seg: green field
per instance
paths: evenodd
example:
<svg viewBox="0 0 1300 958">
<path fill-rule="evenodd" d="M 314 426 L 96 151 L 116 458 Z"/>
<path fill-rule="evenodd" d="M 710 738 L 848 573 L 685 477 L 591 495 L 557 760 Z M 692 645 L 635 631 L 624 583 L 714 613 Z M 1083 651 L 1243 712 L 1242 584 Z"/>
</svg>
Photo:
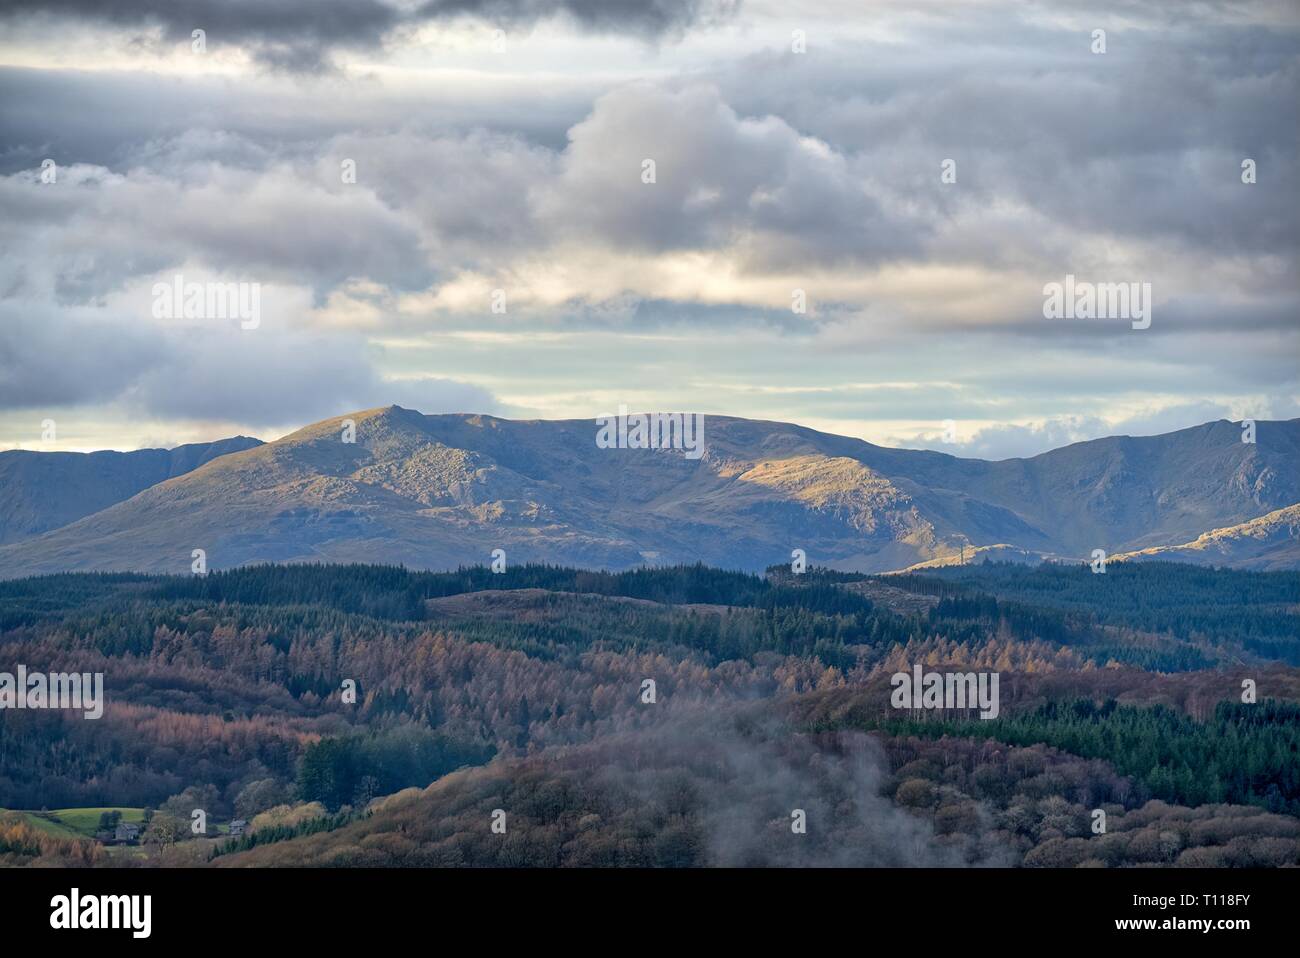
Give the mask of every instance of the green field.
<svg viewBox="0 0 1300 958">
<path fill-rule="evenodd" d="M 30 811 L 19 811 L 32 826 L 53 836 L 64 838 L 93 838 L 98 827 L 100 816 L 106 812 L 116 811 L 121 813 L 122 821 L 138 824 L 142 822 L 144 809 L 140 808 L 118 807 L 98 807 L 96 808 L 75 808 L 50 810 L 46 812 Z"/>
</svg>

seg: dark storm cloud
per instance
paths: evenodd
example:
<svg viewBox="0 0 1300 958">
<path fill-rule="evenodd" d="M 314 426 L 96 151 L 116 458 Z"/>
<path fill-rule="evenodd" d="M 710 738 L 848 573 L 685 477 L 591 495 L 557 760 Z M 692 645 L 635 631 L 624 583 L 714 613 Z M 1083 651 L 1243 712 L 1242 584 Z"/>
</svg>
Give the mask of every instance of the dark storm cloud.
<svg viewBox="0 0 1300 958">
<path fill-rule="evenodd" d="M 161 27 L 166 41 L 188 42 L 194 29 L 203 29 L 212 48 L 225 44 L 247 46 L 258 58 L 271 65 L 292 69 L 319 69 L 333 47 L 358 49 L 378 46 L 385 34 L 403 21 L 403 14 L 396 7 L 374 0 L 6 0 L 0 6 L 0 17 L 51 21 L 94 22 L 126 29 Z"/>
<path fill-rule="evenodd" d="M 530 25 L 540 20 L 559 15 L 566 16 L 582 28 L 591 32 L 632 34 L 650 38 L 679 32 L 692 24 L 726 18 L 739 7 L 739 0 L 430 0 L 417 9 L 415 17 L 419 19 L 438 19 L 465 14 L 499 25 Z"/>
<path fill-rule="evenodd" d="M 189 42 L 193 29 L 203 29 L 211 49 L 227 43 L 243 47 L 268 67 L 294 72 L 315 72 L 329 67 L 331 53 L 337 49 L 361 50 L 378 48 L 394 29 L 466 17 L 505 27 L 529 26 L 551 17 L 565 17 L 587 32 L 625 34 L 651 39 L 679 32 L 693 23 L 727 17 L 736 6 L 728 0 L 433 0 L 414 6 L 377 0 L 0 0 L 0 18 L 42 22 L 95 22 L 122 29 L 161 28 L 167 42 Z"/>
</svg>

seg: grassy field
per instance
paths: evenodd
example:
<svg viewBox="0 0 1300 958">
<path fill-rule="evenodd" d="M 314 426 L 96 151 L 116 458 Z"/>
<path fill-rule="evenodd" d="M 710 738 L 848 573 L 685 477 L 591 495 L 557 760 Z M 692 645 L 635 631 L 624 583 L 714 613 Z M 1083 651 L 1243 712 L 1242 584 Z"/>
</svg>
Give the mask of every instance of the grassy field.
<svg viewBox="0 0 1300 958">
<path fill-rule="evenodd" d="M 38 813 L 33 813 L 0 809 L 0 813 L 10 814 L 20 816 L 35 829 L 53 837 L 64 838 L 84 838 L 82 834 L 71 828 L 61 823 L 42 816 Z"/>
<path fill-rule="evenodd" d="M 46 812 L 22 811 L 17 813 L 24 816 L 32 826 L 53 836 L 65 838 L 94 838 L 101 815 L 106 812 L 116 811 L 121 814 L 122 821 L 140 824 L 143 819 L 143 808 L 103 807 L 101 808 L 75 808 L 50 810 Z"/>
</svg>

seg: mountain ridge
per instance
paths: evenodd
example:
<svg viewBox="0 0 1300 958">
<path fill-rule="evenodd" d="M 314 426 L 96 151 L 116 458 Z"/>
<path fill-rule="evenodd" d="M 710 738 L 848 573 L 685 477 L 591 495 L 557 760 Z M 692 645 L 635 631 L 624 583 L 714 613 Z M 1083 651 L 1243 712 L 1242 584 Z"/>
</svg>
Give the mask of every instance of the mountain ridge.
<svg viewBox="0 0 1300 958">
<path fill-rule="evenodd" d="M 0 546 L 52 531 L 130 497 L 159 482 L 185 474 L 222 455 L 261 445 L 261 440 L 241 435 L 211 442 L 186 444 L 169 449 L 152 448 L 123 452 L 107 450 L 88 453 L 15 450 L 0 453 Z"/>
<path fill-rule="evenodd" d="M 895 449 L 786 423 L 707 415 L 702 457 L 689 460 L 680 449 L 602 449 L 593 420 L 512 420 L 481 414 L 427 414 L 391 405 L 321 420 L 274 441 L 221 455 L 37 538 L 0 546 L 0 577 L 69 570 L 188 571 L 192 549 L 204 548 L 211 569 L 262 561 L 374 561 L 437 569 L 488 561 L 494 548 L 505 549 L 510 562 L 541 561 L 607 568 L 698 560 L 724 567 L 756 569 L 789 560 L 795 548 L 821 566 L 867 572 L 893 571 L 994 545 L 1049 557 L 1087 557 L 1095 547 L 1112 554 L 1179 545 L 1300 502 L 1300 420 L 1256 423 L 1256 444 L 1241 443 L 1240 427 L 1224 419 L 1153 437 L 1104 437 L 1021 459 L 987 461 L 922 450 Z M 342 440 L 349 419 L 355 426 L 355 443 Z M 1294 542 L 1274 549 L 1286 563 Z"/>
</svg>

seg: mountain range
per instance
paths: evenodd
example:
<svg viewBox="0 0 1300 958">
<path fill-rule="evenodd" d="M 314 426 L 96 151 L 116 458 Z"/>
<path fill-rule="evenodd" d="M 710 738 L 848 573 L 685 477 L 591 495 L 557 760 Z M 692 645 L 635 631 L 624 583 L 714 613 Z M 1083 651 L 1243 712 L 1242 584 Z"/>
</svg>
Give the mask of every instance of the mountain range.
<svg viewBox="0 0 1300 958">
<path fill-rule="evenodd" d="M 56 529 L 127 499 L 152 486 L 191 471 L 220 456 L 261 445 L 260 440 L 241 436 L 210 443 L 184 445 L 171 449 L 146 449 L 129 452 L 103 451 L 86 454 L 17 450 L 0 452 L 0 544 L 15 542 Z"/>
<path fill-rule="evenodd" d="M 1244 443 L 1240 425 L 1223 420 L 1152 437 L 1117 436 L 1074 444 L 1033 457 L 990 462 L 927 451 L 888 448 L 791 424 L 718 416 L 705 418 L 704 454 L 697 460 L 676 449 L 601 448 L 593 420 L 519 421 L 472 414 L 428 415 L 391 405 L 318 422 L 268 444 L 242 436 L 202 446 L 124 453 L 0 453 L 0 578 L 72 570 L 190 571 L 192 550 L 203 549 L 210 569 L 262 562 L 376 562 L 437 569 L 484 563 L 500 548 L 509 563 L 544 562 L 613 569 L 686 562 L 753 570 L 790 561 L 793 550 L 803 549 L 809 563 L 843 570 L 885 572 L 979 556 L 1087 560 L 1096 548 L 1126 559 L 1165 558 L 1264 569 L 1300 568 L 1300 420 L 1256 423 L 1256 443 Z"/>
</svg>

